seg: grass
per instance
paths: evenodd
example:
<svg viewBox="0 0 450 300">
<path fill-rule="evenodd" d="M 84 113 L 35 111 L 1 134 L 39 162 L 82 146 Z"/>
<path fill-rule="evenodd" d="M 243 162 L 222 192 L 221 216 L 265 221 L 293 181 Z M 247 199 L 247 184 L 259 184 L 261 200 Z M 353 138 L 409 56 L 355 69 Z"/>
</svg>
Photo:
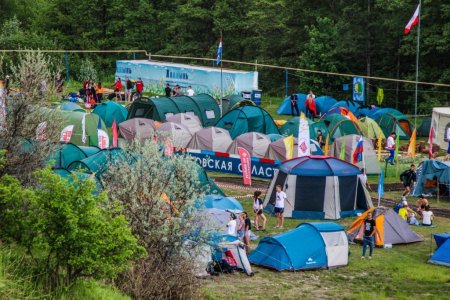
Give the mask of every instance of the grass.
<svg viewBox="0 0 450 300">
<path fill-rule="evenodd" d="M 255 277 L 248 277 L 242 274 L 223 275 L 205 283 L 202 288 L 202 296 L 207 299 L 376 299 L 450 299 L 450 272 L 448 268 L 425 263 L 435 246 L 431 239 L 431 233 L 450 232 L 450 219 L 442 218 L 435 218 L 436 228 L 416 227 L 410 227 L 424 238 L 423 242 L 406 245 L 396 245 L 391 249 L 375 249 L 373 260 L 360 260 L 361 250 L 361 245 L 350 245 L 349 265 L 338 269 L 295 272 L 277 272 L 254 266 Z M 267 232 L 254 232 L 261 237 L 279 233 L 282 231 L 274 228 L 276 219 L 268 216 Z M 312 220 L 304 220 L 285 219 L 285 231 L 295 227 L 300 223 Z M 251 212 L 252 200 L 248 198 L 240 199 L 245 209 Z M 347 229 L 355 218 L 348 218 L 336 221 Z M 236 196 L 246 195 L 249 191 L 241 191 L 225 190 L 229 195 Z M 253 249 L 257 246 L 258 240 L 251 245 Z"/>
</svg>

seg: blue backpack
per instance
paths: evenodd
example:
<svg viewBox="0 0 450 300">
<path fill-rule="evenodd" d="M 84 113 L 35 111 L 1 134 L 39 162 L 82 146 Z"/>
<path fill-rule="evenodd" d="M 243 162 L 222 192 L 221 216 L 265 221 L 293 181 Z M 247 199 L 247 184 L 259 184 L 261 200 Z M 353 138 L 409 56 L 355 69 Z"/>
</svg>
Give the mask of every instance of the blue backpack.
<svg viewBox="0 0 450 300">
<path fill-rule="evenodd" d="M 395 208 L 393 208 L 396 213 L 398 214 L 399 210 L 403 207 L 402 203 L 398 203 L 393 207 Z"/>
</svg>

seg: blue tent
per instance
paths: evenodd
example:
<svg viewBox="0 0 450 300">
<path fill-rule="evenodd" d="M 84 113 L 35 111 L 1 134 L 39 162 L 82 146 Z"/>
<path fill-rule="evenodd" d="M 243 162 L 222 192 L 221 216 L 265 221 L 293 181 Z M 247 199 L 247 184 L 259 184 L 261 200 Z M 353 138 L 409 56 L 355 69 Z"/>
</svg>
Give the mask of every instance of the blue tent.
<svg viewBox="0 0 450 300">
<path fill-rule="evenodd" d="M 401 119 L 406 119 L 406 117 L 404 114 L 397 110 L 393 108 L 378 108 L 380 109 L 372 110 L 372 113 L 369 115 L 367 115 L 373 119 L 375 119 L 383 115 L 387 114 L 391 114 Z"/>
<path fill-rule="evenodd" d="M 375 114 L 378 110 L 382 109 L 381 108 L 374 106 L 366 107 L 368 106 L 363 106 L 358 108 L 357 107 L 356 114 L 359 116 L 367 116 L 371 118 L 372 118 L 373 114 Z"/>
<path fill-rule="evenodd" d="M 85 110 L 81 108 L 78 104 L 72 102 L 66 101 L 68 102 L 63 102 L 60 104 L 60 108 L 61 110 L 70 111 L 78 111 L 85 112 Z"/>
<path fill-rule="evenodd" d="M 262 266 L 280 271 L 288 270 L 291 271 L 336 267 L 348 264 L 348 242 L 343 227 L 338 224 L 329 222 L 327 223 L 306 223 L 300 224 L 297 228 L 275 236 L 263 238 L 256 249 L 249 255 L 249 261 L 253 264 Z"/>
<path fill-rule="evenodd" d="M 331 107 L 337 103 L 337 100 L 329 96 L 320 96 L 315 99 L 316 107 L 318 115 L 319 114 L 325 114 Z"/>
<path fill-rule="evenodd" d="M 414 189 L 413 194 L 414 196 L 418 196 L 424 193 L 433 193 L 437 192 L 437 188 L 436 181 L 439 182 L 441 193 L 446 189 L 447 191 L 447 195 L 450 196 L 450 162 L 446 162 L 435 160 L 426 160 L 421 163 L 418 168 L 417 173 L 417 182 Z"/>
<path fill-rule="evenodd" d="M 290 115 L 292 114 L 291 107 L 291 100 L 289 95 L 280 105 L 277 111 L 277 114 L 282 115 Z M 298 103 L 299 111 L 302 112 L 306 112 L 306 108 L 305 103 L 307 94 L 296 94 L 298 98 Z"/>
<path fill-rule="evenodd" d="M 450 234 L 446 233 L 444 234 L 435 234 L 433 235 L 435 239 L 437 246 L 437 248 L 435 252 L 428 262 L 434 264 L 442 265 L 445 266 L 450 267 Z"/>
<path fill-rule="evenodd" d="M 343 100 L 336 103 L 331 107 L 344 107 L 348 109 L 353 113 L 355 114 L 360 106 L 357 102 L 345 100 Z"/>
<path fill-rule="evenodd" d="M 218 195 L 208 195 L 203 198 L 204 203 L 201 204 L 206 208 L 215 208 L 225 210 L 233 210 L 244 211 L 244 210 L 240 202 L 236 199 L 231 197 L 227 197 Z"/>
</svg>

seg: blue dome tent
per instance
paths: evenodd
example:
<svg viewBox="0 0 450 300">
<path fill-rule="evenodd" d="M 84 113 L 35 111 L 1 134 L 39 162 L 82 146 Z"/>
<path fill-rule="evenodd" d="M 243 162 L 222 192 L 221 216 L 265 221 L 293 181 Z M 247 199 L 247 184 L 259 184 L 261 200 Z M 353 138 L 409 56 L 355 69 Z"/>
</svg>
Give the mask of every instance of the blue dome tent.
<svg viewBox="0 0 450 300">
<path fill-rule="evenodd" d="M 316 107 L 318 115 L 319 114 L 325 114 L 331 107 L 337 103 L 337 100 L 329 96 L 320 96 L 315 99 Z"/>
<path fill-rule="evenodd" d="M 335 107 L 343 107 L 348 109 L 353 113 L 355 114 L 360 106 L 361 105 L 356 102 L 347 100 L 341 100 L 333 105 L 332 108 Z"/>
<path fill-rule="evenodd" d="M 277 111 L 277 114 L 282 115 L 290 115 L 292 114 L 291 105 L 291 100 L 289 95 L 280 105 Z M 302 112 L 306 112 L 306 108 L 305 103 L 307 94 L 296 94 L 298 98 L 298 103 L 299 111 Z"/>
<path fill-rule="evenodd" d="M 223 210 L 240 211 L 244 211 L 244 210 L 240 202 L 236 199 L 235 198 L 216 195 L 206 195 L 203 199 L 204 203 L 201 204 L 206 208 L 214 208 Z"/>
<path fill-rule="evenodd" d="M 428 262 L 434 264 L 450 267 L 450 235 L 449 233 L 446 233 L 442 234 L 435 234 L 433 235 L 436 243 L 437 244 L 437 248 L 433 255 Z"/>
</svg>

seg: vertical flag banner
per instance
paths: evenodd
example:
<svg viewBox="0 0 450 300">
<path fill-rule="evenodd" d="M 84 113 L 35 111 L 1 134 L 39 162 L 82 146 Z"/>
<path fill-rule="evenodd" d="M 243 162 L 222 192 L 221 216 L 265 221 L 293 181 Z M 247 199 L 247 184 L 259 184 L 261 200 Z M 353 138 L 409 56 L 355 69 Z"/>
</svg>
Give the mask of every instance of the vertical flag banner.
<svg viewBox="0 0 450 300">
<path fill-rule="evenodd" d="M 329 148 L 329 135 L 328 133 L 325 143 L 324 155 L 327 156 L 328 156 Z"/>
<path fill-rule="evenodd" d="M 172 142 L 170 138 L 166 138 L 164 142 L 164 155 L 171 157 L 173 156 L 173 149 L 174 147 Z"/>
<path fill-rule="evenodd" d="M 358 141 L 357 145 L 352 156 L 353 158 L 353 164 L 355 164 L 362 161 L 363 159 L 363 139 L 361 135 Z"/>
<path fill-rule="evenodd" d="M 309 156 L 310 154 L 310 137 L 309 124 L 307 119 L 304 113 L 302 111 L 300 118 L 299 124 L 298 143 L 298 157 Z"/>
<path fill-rule="evenodd" d="M 377 205 L 379 208 L 380 204 L 381 198 L 384 194 L 384 178 L 382 169 L 380 169 L 379 183 L 378 186 L 378 205 Z"/>
<path fill-rule="evenodd" d="M 65 127 L 61 132 L 60 138 L 60 142 L 62 142 L 66 143 L 70 142 L 71 137 L 73 132 L 74 126 L 75 125 L 69 125 Z"/>
<path fill-rule="evenodd" d="M 382 103 L 384 99 L 384 90 L 382 88 L 378 88 L 377 93 L 377 104 L 380 106 Z"/>
<path fill-rule="evenodd" d="M 360 101 L 364 102 L 365 100 L 365 82 L 364 78 L 360 77 L 353 77 L 353 100 L 356 101 Z"/>
<path fill-rule="evenodd" d="M 408 157 L 414 158 L 416 153 L 415 154 L 416 148 L 416 128 L 415 128 L 411 136 L 410 142 L 409 144 L 408 151 L 407 153 Z"/>
<path fill-rule="evenodd" d="M 344 160 L 345 160 L 345 152 L 346 142 L 345 135 L 342 139 L 340 151 L 339 159 Z"/>
<path fill-rule="evenodd" d="M 98 128 L 97 126 L 98 142 L 98 147 L 101 149 L 105 149 L 109 148 L 109 137 L 107 133 L 103 130 L 101 128 L 101 119 L 99 116 Z"/>
<path fill-rule="evenodd" d="M 251 185 L 251 159 L 250 154 L 245 148 L 239 147 L 238 146 L 238 151 L 241 163 L 242 174 L 243 178 L 244 185 Z"/>
<path fill-rule="evenodd" d="M 420 5 L 418 5 L 413 15 L 405 27 L 404 31 L 404 35 L 408 35 L 413 27 L 417 25 L 419 21 L 420 7 Z"/>
<path fill-rule="evenodd" d="M 217 57 L 216 62 L 218 66 L 221 62 L 222 58 L 222 37 L 221 35 L 220 40 L 217 52 Z"/>
<path fill-rule="evenodd" d="M 118 130 L 116 120 L 115 118 L 112 125 L 112 135 L 113 141 L 112 146 L 114 147 L 118 147 Z"/>
<path fill-rule="evenodd" d="M 85 117 L 86 119 L 86 115 L 84 112 L 82 119 L 82 141 L 84 145 L 86 142 L 86 121 Z"/>
<path fill-rule="evenodd" d="M 381 157 L 382 143 L 382 139 L 381 134 L 378 138 L 377 143 L 377 157 L 378 161 L 381 161 Z"/>
<path fill-rule="evenodd" d="M 291 135 L 283 139 L 284 144 L 286 149 L 286 160 L 292 159 L 293 158 L 294 148 L 294 139 L 293 135 Z"/>
</svg>

